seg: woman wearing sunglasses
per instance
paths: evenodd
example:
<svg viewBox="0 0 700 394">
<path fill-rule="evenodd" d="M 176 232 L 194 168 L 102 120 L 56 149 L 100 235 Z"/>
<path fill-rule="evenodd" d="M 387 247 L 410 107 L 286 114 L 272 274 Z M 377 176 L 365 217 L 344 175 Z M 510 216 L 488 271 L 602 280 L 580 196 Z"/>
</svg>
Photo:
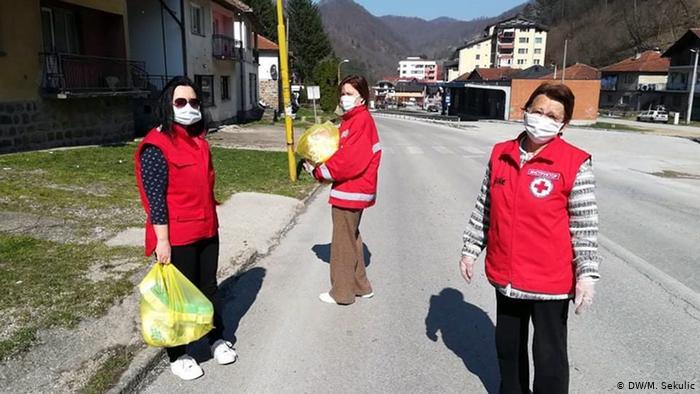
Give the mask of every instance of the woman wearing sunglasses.
<svg viewBox="0 0 700 394">
<path fill-rule="evenodd" d="M 595 283 L 599 279 L 598 220 L 594 178 L 590 154 L 568 143 L 560 136 L 573 117 L 575 97 L 566 84 L 544 83 L 533 92 L 524 107 L 524 130 L 517 138 L 494 145 L 476 204 L 465 232 L 460 271 L 467 282 L 471 282 L 475 261 L 483 249 L 487 249 L 485 269 L 488 280 L 496 289 L 496 322 L 495 339 L 501 378 L 500 393 L 568 393 L 569 367 L 567 348 L 567 323 L 569 304 L 573 299 L 577 315 L 593 302 Z M 531 321 L 534 329 L 532 348 L 534 371 L 533 390 L 529 390 L 528 332 Z"/>
<path fill-rule="evenodd" d="M 155 253 L 156 264 L 174 264 L 214 305 L 214 328 L 208 335 L 213 356 L 219 364 L 233 363 L 237 356 L 231 343 L 223 339 L 220 301 L 217 296 L 217 275 L 219 249 L 218 224 L 214 194 L 215 173 L 212 163 L 209 146 L 205 138 L 207 127 L 201 111 L 199 88 L 186 77 L 176 77 L 167 84 L 161 93 L 157 113 L 158 127 L 150 130 L 135 152 L 135 171 L 142 203 L 147 215 L 145 242 L 145 253 L 149 256 Z M 204 375 L 194 358 L 186 354 L 186 345 L 166 349 L 171 365 L 171 371 L 183 380 L 192 380 Z"/>
</svg>

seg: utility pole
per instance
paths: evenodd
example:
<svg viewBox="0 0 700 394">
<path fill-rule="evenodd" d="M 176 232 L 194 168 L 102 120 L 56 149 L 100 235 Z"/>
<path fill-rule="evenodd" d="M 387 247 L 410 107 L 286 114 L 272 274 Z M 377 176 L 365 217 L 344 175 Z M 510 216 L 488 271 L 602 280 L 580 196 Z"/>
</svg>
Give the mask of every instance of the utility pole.
<svg viewBox="0 0 700 394">
<path fill-rule="evenodd" d="M 700 49 L 691 49 L 691 53 L 695 53 L 695 57 L 693 71 L 691 77 L 690 75 L 691 80 L 689 92 L 688 104 L 686 124 L 690 124 L 691 120 L 696 82 L 697 78 L 698 58 L 700 54 Z"/>
<path fill-rule="evenodd" d="M 567 59 L 568 41 L 569 40 L 565 40 L 565 44 L 563 61 L 562 72 L 562 84 L 564 83 L 565 79 L 565 72 Z"/>
<path fill-rule="evenodd" d="M 294 150 L 294 141 L 291 98 L 288 64 L 287 38 L 284 21 L 283 8 L 283 4 L 282 0 L 277 0 L 278 33 L 280 68 L 281 73 L 284 113 L 286 138 L 288 158 L 289 174 L 291 182 L 296 182 L 297 178 L 297 172 L 295 155 Z"/>
</svg>

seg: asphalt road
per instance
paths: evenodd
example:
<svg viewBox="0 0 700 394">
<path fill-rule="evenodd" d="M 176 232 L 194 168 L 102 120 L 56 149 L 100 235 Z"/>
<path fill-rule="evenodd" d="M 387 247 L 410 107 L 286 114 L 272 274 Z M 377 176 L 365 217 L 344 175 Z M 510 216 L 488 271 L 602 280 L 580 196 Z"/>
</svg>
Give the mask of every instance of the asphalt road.
<svg viewBox="0 0 700 394">
<path fill-rule="evenodd" d="M 329 289 L 328 259 L 331 230 L 330 209 L 326 201 L 327 191 L 321 192 L 276 249 L 257 266 L 236 281 L 225 284 L 227 331 L 235 334 L 240 360 L 231 366 L 219 366 L 201 351 L 205 376 L 194 382 L 182 382 L 170 374 L 165 361 L 144 391 L 153 393 L 478 393 L 497 390 L 499 380 L 494 341 L 495 294 L 483 275 L 483 257 L 471 286 L 463 282 L 458 271 L 462 231 L 472 209 L 492 144 L 516 136 L 522 126 L 502 123 L 474 123 L 472 128 L 460 129 L 395 119 L 377 118 L 384 150 L 377 206 L 365 212 L 361 229 L 370 256 L 368 274 L 377 296 L 345 307 L 322 304 L 316 295 Z M 597 297 L 592 308 L 580 316 L 569 313 L 569 344 L 572 393 L 632 391 L 629 382 L 653 382 L 655 389 L 641 392 L 694 392 L 662 389 L 662 384 L 690 382 L 700 392 L 700 311 L 678 297 L 678 288 L 697 297 L 700 275 L 700 144 L 677 138 L 575 129 L 565 134 L 568 139 L 593 154 L 598 188 L 602 236 L 606 239 Z M 663 280 L 638 270 L 639 261 L 657 269 Z"/>
</svg>

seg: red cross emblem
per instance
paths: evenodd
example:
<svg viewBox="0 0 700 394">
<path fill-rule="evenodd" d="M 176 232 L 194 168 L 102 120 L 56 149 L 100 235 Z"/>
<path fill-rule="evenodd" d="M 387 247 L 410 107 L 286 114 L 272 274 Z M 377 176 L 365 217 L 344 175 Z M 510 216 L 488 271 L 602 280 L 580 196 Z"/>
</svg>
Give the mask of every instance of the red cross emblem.
<svg viewBox="0 0 700 394">
<path fill-rule="evenodd" d="M 553 183 L 548 179 L 539 177 L 541 178 L 535 178 L 530 184 L 530 190 L 533 195 L 538 198 L 543 198 L 547 196 L 552 192 L 553 188 Z"/>
</svg>

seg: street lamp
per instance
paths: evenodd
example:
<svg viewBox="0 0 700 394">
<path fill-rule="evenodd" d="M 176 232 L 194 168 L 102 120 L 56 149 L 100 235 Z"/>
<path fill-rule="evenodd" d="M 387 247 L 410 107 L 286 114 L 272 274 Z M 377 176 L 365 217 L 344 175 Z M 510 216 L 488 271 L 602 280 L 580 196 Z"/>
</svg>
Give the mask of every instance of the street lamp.
<svg viewBox="0 0 700 394">
<path fill-rule="evenodd" d="M 698 59 L 700 54 L 700 50 L 696 49 L 690 49 L 691 53 L 695 53 L 694 68 L 691 76 L 691 83 L 689 91 L 688 107 L 687 112 L 687 116 L 686 123 L 690 125 L 693 106 L 694 95 L 697 77 Z"/>
<path fill-rule="evenodd" d="M 338 68 L 338 83 L 340 83 L 341 79 L 341 65 L 345 63 L 349 63 L 350 61 L 349 59 L 345 59 L 340 62 L 339 61 Z"/>
</svg>

